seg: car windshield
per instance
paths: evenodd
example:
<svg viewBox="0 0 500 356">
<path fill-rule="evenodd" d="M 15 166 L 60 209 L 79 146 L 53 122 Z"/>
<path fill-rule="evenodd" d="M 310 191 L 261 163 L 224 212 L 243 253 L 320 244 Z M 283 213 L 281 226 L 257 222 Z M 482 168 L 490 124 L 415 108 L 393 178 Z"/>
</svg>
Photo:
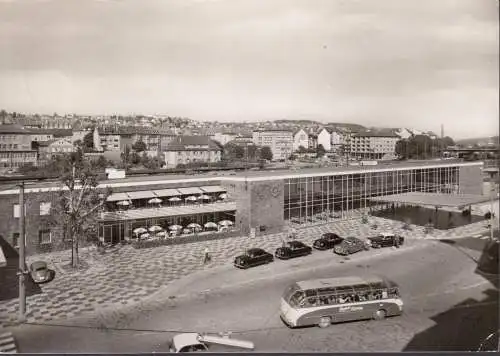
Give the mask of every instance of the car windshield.
<svg viewBox="0 0 500 356">
<path fill-rule="evenodd" d="M 283 294 L 283 299 L 287 301 L 289 301 L 290 297 L 297 291 L 300 290 L 296 284 L 293 284 L 287 288 Z"/>
<path fill-rule="evenodd" d="M 304 301 L 305 297 L 305 293 L 302 291 L 297 291 L 291 297 L 289 302 L 292 307 L 298 307 L 302 305 Z"/>
</svg>

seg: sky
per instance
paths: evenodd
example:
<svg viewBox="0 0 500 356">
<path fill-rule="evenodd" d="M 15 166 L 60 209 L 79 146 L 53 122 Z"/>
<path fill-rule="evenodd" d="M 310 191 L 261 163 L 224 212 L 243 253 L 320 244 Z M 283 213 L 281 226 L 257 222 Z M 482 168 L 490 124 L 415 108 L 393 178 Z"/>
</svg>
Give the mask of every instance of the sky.
<svg viewBox="0 0 500 356">
<path fill-rule="evenodd" d="M 180 116 L 202 121 L 259 121 L 281 119 L 306 119 L 324 122 L 344 122 L 383 127 L 407 127 L 439 133 L 442 123 L 446 135 L 459 138 L 499 135 L 499 85 L 498 0 L 140 0 L 0 0 L 0 109 L 27 113 L 135 114 Z"/>
</svg>

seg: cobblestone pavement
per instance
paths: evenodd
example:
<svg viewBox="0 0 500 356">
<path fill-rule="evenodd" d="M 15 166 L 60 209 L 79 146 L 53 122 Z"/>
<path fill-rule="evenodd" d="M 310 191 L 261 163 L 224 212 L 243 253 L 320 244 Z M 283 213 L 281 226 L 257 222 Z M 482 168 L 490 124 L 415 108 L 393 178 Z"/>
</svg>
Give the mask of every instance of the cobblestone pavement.
<svg viewBox="0 0 500 356">
<path fill-rule="evenodd" d="M 97 314 L 106 309 L 115 309 L 121 306 L 130 306 L 147 298 L 163 287 L 176 280 L 200 270 L 230 263 L 234 257 L 250 247 L 260 247 L 272 252 L 280 245 L 287 234 L 281 233 L 252 238 L 240 237 L 170 246 L 163 246 L 147 249 L 135 249 L 131 246 L 120 247 L 103 255 L 98 254 L 93 248 L 80 251 L 80 259 L 90 266 L 81 272 L 62 268 L 68 264 L 70 252 L 66 251 L 29 257 L 28 264 L 34 260 L 45 260 L 56 273 L 55 279 L 46 285 L 41 285 L 42 293 L 27 297 L 27 322 L 43 323 L 60 320 L 71 320 L 76 317 Z M 343 220 L 325 225 L 304 228 L 298 230 L 298 239 L 310 244 L 324 232 L 335 232 L 342 236 L 352 236 L 365 237 L 374 235 L 382 231 L 391 231 L 399 233 L 407 238 L 451 238 L 478 234 L 485 231 L 486 223 L 482 222 L 443 231 L 436 230 L 430 235 L 425 234 L 423 227 L 412 226 L 412 231 L 401 230 L 403 223 L 370 216 L 368 224 L 363 224 L 360 219 Z M 0 325 L 14 324 L 17 318 L 18 300 L 14 299 L 0 302 Z M 212 262 L 206 266 L 202 264 L 202 253 L 207 246 L 212 254 Z M 374 222 L 379 226 L 376 231 L 369 228 Z"/>
</svg>

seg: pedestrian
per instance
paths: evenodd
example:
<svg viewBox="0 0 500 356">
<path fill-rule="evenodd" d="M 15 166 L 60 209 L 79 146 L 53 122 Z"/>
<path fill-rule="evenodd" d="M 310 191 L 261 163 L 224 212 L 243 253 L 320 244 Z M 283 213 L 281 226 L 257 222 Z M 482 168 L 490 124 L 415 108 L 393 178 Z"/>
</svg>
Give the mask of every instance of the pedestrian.
<svg viewBox="0 0 500 356">
<path fill-rule="evenodd" d="M 203 264 L 206 264 L 211 261 L 210 251 L 209 250 L 207 246 L 204 251 L 204 255 Z"/>
</svg>

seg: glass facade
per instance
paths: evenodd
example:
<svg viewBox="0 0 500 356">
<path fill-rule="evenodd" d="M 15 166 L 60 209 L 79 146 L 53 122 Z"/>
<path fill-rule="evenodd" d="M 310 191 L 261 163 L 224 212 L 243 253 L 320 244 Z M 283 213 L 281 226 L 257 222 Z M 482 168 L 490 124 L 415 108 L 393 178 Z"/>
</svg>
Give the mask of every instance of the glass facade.
<svg viewBox="0 0 500 356">
<path fill-rule="evenodd" d="M 458 194 L 459 180 L 459 167 L 441 167 L 439 168 L 428 168 L 345 174 L 339 174 L 328 176 L 292 178 L 285 180 L 284 205 L 284 218 L 292 224 L 308 224 L 328 221 L 335 219 L 352 217 L 361 214 L 375 204 L 370 202 L 371 197 L 404 193 L 409 192 L 431 192 L 449 194 Z"/>
</svg>

